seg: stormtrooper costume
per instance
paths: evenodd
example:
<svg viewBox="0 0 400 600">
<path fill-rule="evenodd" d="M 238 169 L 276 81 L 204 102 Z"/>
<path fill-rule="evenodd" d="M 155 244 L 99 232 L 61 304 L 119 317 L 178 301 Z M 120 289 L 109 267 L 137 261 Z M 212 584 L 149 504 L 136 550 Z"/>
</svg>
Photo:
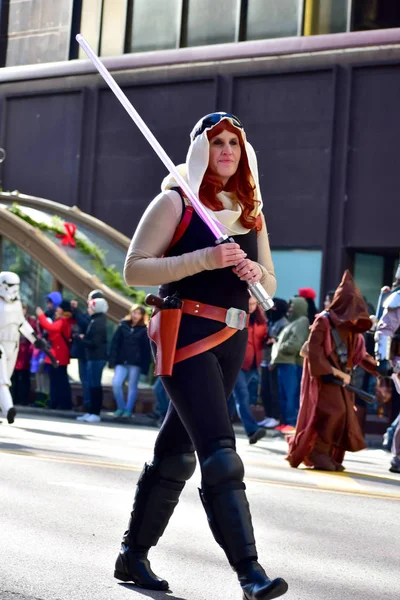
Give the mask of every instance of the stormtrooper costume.
<svg viewBox="0 0 400 600">
<path fill-rule="evenodd" d="M 13 405 L 12 397 L 10 392 L 11 380 L 18 354 L 20 334 L 24 335 L 31 343 L 35 343 L 37 338 L 33 329 L 24 317 L 20 296 L 20 279 L 18 275 L 12 272 L 5 271 L 0 273 L 0 407 L 2 412 L 7 418 L 9 424 L 14 422 L 16 411 Z"/>
<path fill-rule="evenodd" d="M 391 357 L 391 352 L 392 340 L 397 331 L 400 327 L 400 263 L 396 273 L 396 280 L 391 293 L 386 299 L 383 304 L 383 313 L 378 323 L 375 338 L 375 351 L 376 359 L 379 364 L 379 370 L 382 375 L 386 376 L 390 373 L 395 386 L 398 393 L 400 393 L 400 356 Z M 392 451 L 393 456 L 390 469 L 391 472 L 400 473 L 400 418 L 398 421 L 393 440 Z"/>
</svg>

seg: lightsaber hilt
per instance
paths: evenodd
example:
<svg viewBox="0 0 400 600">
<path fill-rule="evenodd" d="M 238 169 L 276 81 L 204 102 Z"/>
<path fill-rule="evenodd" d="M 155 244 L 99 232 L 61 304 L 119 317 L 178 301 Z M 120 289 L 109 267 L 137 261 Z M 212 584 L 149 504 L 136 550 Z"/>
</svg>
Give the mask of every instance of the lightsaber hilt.
<svg viewBox="0 0 400 600">
<path fill-rule="evenodd" d="M 108 85 L 158 156 L 188 198 L 196 212 L 212 232 L 217 240 L 226 240 L 228 236 L 224 235 L 217 222 L 212 218 L 203 205 L 191 189 L 189 185 L 179 172 L 177 168 L 167 154 L 122 90 L 108 70 L 93 50 L 83 35 L 77 34 L 76 40 L 85 52 L 92 63 Z M 260 304 L 265 311 L 273 307 L 273 302 L 260 283 L 255 284 L 249 284 L 249 289 L 251 293 Z"/>
<path fill-rule="evenodd" d="M 248 286 L 249 290 L 251 294 L 257 301 L 260 305 L 264 311 L 268 311 L 274 306 L 274 302 L 265 290 L 263 286 L 259 282 L 253 283 L 246 282 Z M 217 240 L 216 239 L 216 244 L 227 243 L 236 243 L 234 239 L 226 236 L 223 236 Z"/>
</svg>

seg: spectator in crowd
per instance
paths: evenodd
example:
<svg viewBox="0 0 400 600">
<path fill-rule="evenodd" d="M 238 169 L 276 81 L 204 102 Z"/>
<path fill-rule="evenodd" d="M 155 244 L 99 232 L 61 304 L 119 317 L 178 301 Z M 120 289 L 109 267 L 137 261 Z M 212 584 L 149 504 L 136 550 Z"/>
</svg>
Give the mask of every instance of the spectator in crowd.
<svg viewBox="0 0 400 600">
<path fill-rule="evenodd" d="M 11 392 L 14 404 L 26 405 L 29 403 L 30 389 L 30 364 L 33 350 L 33 346 L 29 340 L 22 335 L 20 337 L 18 354 L 14 370 L 11 379 Z M 36 329 L 36 320 L 27 314 L 27 306 L 24 302 L 22 305 L 24 317 L 35 331 Z"/>
<path fill-rule="evenodd" d="M 98 423 L 101 419 L 100 414 L 103 401 L 103 391 L 101 383 L 102 373 L 107 361 L 107 324 L 106 313 L 108 309 L 108 302 L 103 298 L 91 298 L 88 302 L 88 312 L 90 316 L 90 320 L 85 334 L 79 334 L 85 346 L 87 365 L 87 373 L 89 386 L 90 400 L 90 407 L 88 412 L 76 419 L 82 421 L 89 423 Z"/>
<path fill-rule="evenodd" d="M 147 375 L 149 369 L 151 352 L 147 331 L 147 314 L 144 307 L 133 305 L 129 314 L 122 320 L 114 334 L 111 345 L 109 364 L 110 368 L 116 368 L 113 380 L 113 391 L 117 406 L 115 417 L 130 418 L 132 414 L 136 400 L 139 380 L 141 374 Z M 127 401 L 125 402 L 123 385 L 128 378 L 128 390 Z"/>
<path fill-rule="evenodd" d="M 309 334 L 308 305 L 305 299 L 300 297 L 295 297 L 290 300 L 288 314 L 289 324 L 280 333 L 277 340 L 272 349 L 271 364 L 277 367 L 281 412 L 281 425 L 277 427 L 285 434 L 293 432 L 296 424 L 300 398 L 300 386 L 303 360 L 299 353 Z"/>
<path fill-rule="evenodd" d="M 357 366 L 353 371 L 352 380 L 352 384 L 356 387 L 365 391 L 373 394 L 375 390 L 377 380 L 372 374 L 364 370 L 361 366 Z M 359 423 L 361 431 L 365 436 L 366 419 L 368 411 L 366 402 L 356 394 L 355 398 L 356 412 L 357 419 Z M 369 355 L 374 356 L 374 350 L 375 344 L 374 337 L 376 325 L 376 319 L 375 315 L 370 315 L 372 326 L 364 335 L 366 350 Z M 369 313 L 370 307 L 367 303 L 368 311 Z"/>
<path fill-rule="evenodd" d="M 35 401 L 31 406 L 39 407 L 43 407 L 47 406 L 49 402 L 50 382 L 50 371 L 51 367 L 48 360 L 47 362 L 45 352 L 37 348 L 33 348 L 31 363 L 31 373 L 35 375 Z M 47 307 L 44 314 L 48 321 L 53 322 L 55 318 L 55 314 L 56 308 L 62 303 L 62 296 L 60 292 L 56 291 L 51 291 L 45 298 Z M 41 337 L 48 339 L 48 332 L 40 327 L 40 323 L 37 323 L 37 334 Z"/>
<path fill-rule="evenodd" d="M 158 425 L 161 426 L 167 413 L 170 401 L 166 391 L 163 385 L 160 377 L 159 376 L 153 386 L 153 390 L 155 394 L 156 398 L 156 405 L 154 413 L 156 417 Z"/>
<path fill-rule="evenodd" d="M 328 310 L 331 303 L 333 299 L 335 292 L 335 290 L 331 290 L 327 292 L 327 293 L 324 300 L 324 310 Z"/>
<path fill-rule="evenodd" d="M 267 312 L 268 324 L 268 337 L 266 345 L 264 346 L 263 359 L 261 365 L 261 397 L 265 412 L 266 418 L 258 424 L 266 428 L 274 428 L 280 424 L 280 405 L 277 370 L 271 367 L 271 358 L 272 346 L 276 341 L 280 333 L 289 323 L 287 315 L 289 305 L 285 300 L 278 298 L 274 298 L 274 307 Z"/>
<path fill-rule="evenodd" d="M 54 314 L 54 322 L 49 321 L 42 309 L 38 307 L 36 310 L 37 317 L 41 328 L 48 332 L 48 336 L 52 351 L 59 365 L 57 368 L 51 365 L 50 359 L 46 357 L 45 362 L 49 364 L 50 388 L 50 408 L 68 410 L 72 409 L 72 402 L 71 389 L 67 372 L 67 366 L 70 361 L 71 328 L 74 323 L 72 316 L 70 301 L 64 300 L 56 308 Z"/>
<path fill-rule="evenodd" d="M 85 413 L 87 414 L 90 409 L 90 389 L 87 368 L 86 351 L 84 342 L 80 335 L 86 333 L 90 320 L 90 315 L 88 312 L 84 313 L 79 309 L 77 300 L 72 300 L 71 303 L 73 317 L 76 321 L 76 325 L 73 329 L 72 338 L 71 358 L 76 358 L 78 361 L 79 377 L 82 385 L 83 407 Z M 100 290 L 94 290 L 89 293 L 87 301 L 89 302 L 92 298 L 103 298 L 104 296 Z"/>
<path fill-rule="evenodd" d="M 145 415 L 149 421 L 149 426 L 161 427 L 167 412 L 170 400 L 163 385 L 160 377 L 157 377 L 153 385 L 153 391 L 156 399 L 154 411 L 149 413 Z"/>
<path fill-rule="evenodd" d="M 312 324 L 318 312 L 316 305 L 315 306 L 316 292 L 311 288 L 300 288 L 298 291 L 299 296 L 305 299 L 308 305 L 308 317 L 310 325 Z"/>
<path fill-rule="evenodd" d="M 46 297 L 46 302 L 47 308 L 45 312 L 45 316 L 52 321 L 56 319 L 55 314 L 57 307 L 61 305 L 62 299 L 62 294 L 58 291 L 51 291 Z"/>
<path fill-rule="evenodd" d="M 42 350 L 34 347 L 32 353 L 30 367 L 30 373 L 35 375 L 35 400 L 32 404 L 33 407 L 48 407 L 50 386 L 49 377 L 50 365 L 45 362 L 46 356 Z M 38 336 L 42 335 L 39 330 L 38 326 Z"/>
<path fill-rule="evenodd" d="M 254 444 L 263 437 L 265 436 L 265 429 L 259 426 L 250 409 L 249 386 L 254 379 L 258 383 L 259 376 L 258 370 L 262 360 L 263 349 L 267 336 L 267 322 L 264 314 L 254 298 L 250 296 L 249 301 L 249 311 L 250 315 L 248 331 L 248 339 L 245 357 L 233 391 L 233 395 L 235 399 L 237 412 L 246 432 L 250 444 Z"/>
</svg>

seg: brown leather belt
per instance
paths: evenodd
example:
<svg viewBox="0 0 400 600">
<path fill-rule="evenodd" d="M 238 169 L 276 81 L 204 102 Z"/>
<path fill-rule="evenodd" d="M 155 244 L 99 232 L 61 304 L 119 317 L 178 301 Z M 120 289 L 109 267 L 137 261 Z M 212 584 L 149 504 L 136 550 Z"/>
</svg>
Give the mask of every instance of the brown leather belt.
<svg viewBox="0 0 400 600">
<path fill-rule="evenodd" d="M 190 315 L 205 318 L 224 323 L 226 323 L 226 327 L 209 336 L 198 341 L 176 350 L 174 363 L 177 363 L 207 351 L 222 343 L 230 338 L 238 331 L 248 327 L 249 319 L 249 315 L 244 311 L 234 308 L 227 309 L 206 304 L 191 300 L 183 300 L 182 313 Z"/>
<path fill-rule="evenodd" d="M 249 326 L 249 315 L 244 311 L 233 308 L 227 309 L 210 305 L 195 301 L 185 299 L 183 302 L 182 313 L 196 316 L 228 324 L 226 325 L 235 329 L 242 329 Z"/>
</svg>

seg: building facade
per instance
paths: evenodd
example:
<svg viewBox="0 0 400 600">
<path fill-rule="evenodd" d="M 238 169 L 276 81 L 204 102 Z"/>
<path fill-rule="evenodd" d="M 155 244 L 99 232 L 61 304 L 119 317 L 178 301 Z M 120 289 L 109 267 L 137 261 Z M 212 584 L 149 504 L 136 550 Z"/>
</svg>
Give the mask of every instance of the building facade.
<svg viewBox="0 0 400 600">
<path fill-rule="evenodd" d="M 381 285 L 390 283 L 400 248 L 400 170 L 398 166 L 400 63 L 400 15 L 397 3 L 381 0 L 189 0 L 11 0 L 0 4 L 0 61 L 0 144 L 7 156 L 0 166 L 3 189 L 20 191 L 77 206 L 130 236 L 149 201 L 158 193 L 166 169 L 80 51 L 73 36 L 80 30 L 103 58 L 134 105 L 176 164 L 184 161 L 191 128 L 201 115 L 217 110 L 238 113 L 257 152 L 265 210 L 278 278 L 278 295 L 287 299 L 304 286 L 314 287 L 321 298 L 327 290 L 335 288 L 345 267 L 350 267 L 368 301 L 375 305 Z"/>
</svg>

